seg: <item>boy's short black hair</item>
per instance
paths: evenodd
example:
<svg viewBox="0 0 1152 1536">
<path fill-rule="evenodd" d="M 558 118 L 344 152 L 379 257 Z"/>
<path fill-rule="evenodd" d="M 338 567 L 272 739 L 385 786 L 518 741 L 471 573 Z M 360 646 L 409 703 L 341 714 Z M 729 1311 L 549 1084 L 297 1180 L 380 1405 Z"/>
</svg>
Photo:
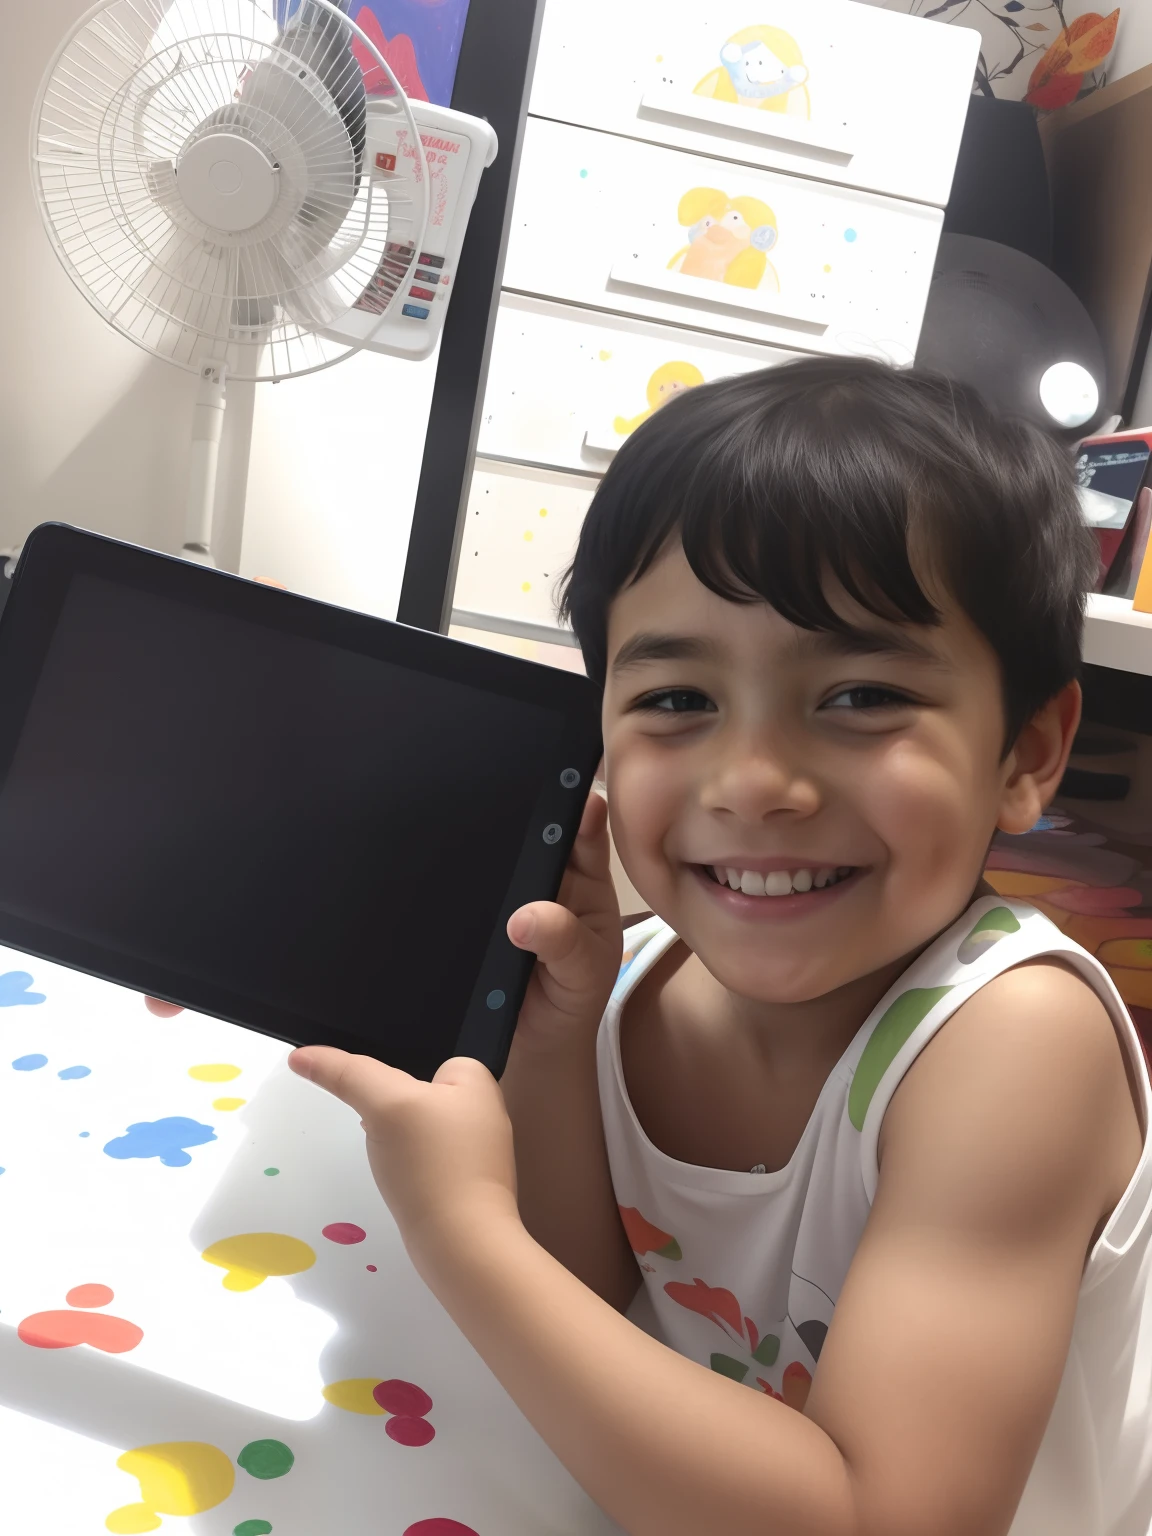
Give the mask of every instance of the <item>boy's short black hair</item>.
<svg viewBox="0 0 1152 1536">
<path fill-rule="evenodd" d="M 1085 594 L 1095 582 L 1099 562 L 1094 539 L 1081 518 L 1070 455 L 1035 426 L 994 414 L 976 392 L 938 376 L 861 359 L 809 358 L 699 386 L 669 401 L 624 443 L 594 496 L 562 588 L 561 609 L 579 639 L 589 675 L 604 683 L 608 606 L 678 535 L 694 574 L 711 590 L 734 602 L 764 601 L 803 629 L 850 631 L 824 595 L 829 578 L 879 618 L 924 625 L 939 623 L 942 615 L 919 581 L 914 566 L 939 590 L 942 586 L 988 639 L 1002 664 L 1007 745 L 1032 715 L 1078 673 Z"/>
</svg>

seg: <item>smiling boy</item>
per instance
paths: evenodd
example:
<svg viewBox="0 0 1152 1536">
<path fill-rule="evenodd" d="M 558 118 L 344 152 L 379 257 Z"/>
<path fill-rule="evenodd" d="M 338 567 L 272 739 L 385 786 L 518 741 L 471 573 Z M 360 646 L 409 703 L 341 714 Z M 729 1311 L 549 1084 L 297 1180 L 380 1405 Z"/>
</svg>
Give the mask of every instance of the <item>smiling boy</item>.
<svg viewBox="0 0 1152 1536">
<path fill-rule="evenodd" d="M 623 937 L 610 880 L 604 802 L 591 798 L 559 903 L 536 903 L 512 917 L 509 937 L 539 957 L 502 1085 L 472 1061 L 449 1062 L 431 1085 L 323 1047 L 294 1053 L 293 1068 L 350 1102 L 364 1119 L 372 1168 L 419 1271 L 556 1454 L 629 1536 L 1149 1536 L 1152 1525 L 1152 1188 L 1148 1077 L 1131 1022 L 1102 968 L 1035 911 L 980 884 L 992 833 L 1026 833 L 1057 789 L 1077 723 L 1080 626 L 1094 559 L 1062 453 L 1032 428 L 994 418 L 975 398 L 941 380 L 858 361 L 811 359 L 689 391 L 654 415 L 622 448 L 589 510 L 564 598 L 591 676 L 604 681 L 605 779 L 622 865 L 654 914 Z M 648 1332 L 624 1315 L 644 1287 Z"/>
</svg>

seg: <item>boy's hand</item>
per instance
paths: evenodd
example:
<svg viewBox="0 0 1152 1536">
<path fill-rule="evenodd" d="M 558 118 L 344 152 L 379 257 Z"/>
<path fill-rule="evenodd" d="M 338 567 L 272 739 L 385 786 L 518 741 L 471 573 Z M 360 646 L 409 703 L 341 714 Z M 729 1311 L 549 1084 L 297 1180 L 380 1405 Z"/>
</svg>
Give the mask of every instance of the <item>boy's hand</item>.
<svg viewBox="0 0 1152 1536">
<path fill-rule="evenodd" d="M 622 930 L 619 908 L 611 876 L 606 803 L 598 793 L 589 796 L 557 902 L 537 901 L 520 908 L 508 921 L 507 935 L 517 947 L 536 954 L 538 960 L 520 1012 L 513 1048 L 522 1057 L 585 1039 L 595 1032 L 618 974 L 622 952 Z"/>
<path fill-rule="evenodd" d="M 416 1262 L 436 1248 L 454 1247 L 477 1225 L 508 1219 L 518 1223 L 512 1130 L 498 1083 L 484 1066 L 471 1058 L 456 1058 L 443 1064 L 430 1084 L 370 1058 L 320 1046 L 298 1049 L 287 1059 L 292 1070 L 341 1099 L 361 1116 L 373 1176 Z"/>
</svg>

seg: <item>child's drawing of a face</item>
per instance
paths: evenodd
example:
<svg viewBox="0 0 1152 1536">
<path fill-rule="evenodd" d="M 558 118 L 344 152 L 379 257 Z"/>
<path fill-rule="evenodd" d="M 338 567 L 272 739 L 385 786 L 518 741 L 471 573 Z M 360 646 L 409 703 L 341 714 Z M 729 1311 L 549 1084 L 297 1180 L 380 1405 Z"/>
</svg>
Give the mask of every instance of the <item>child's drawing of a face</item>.
<svg viewBox="0 0 1152 1536">
<path fill-rule="evenodd" d="M 737 209 L 732 208 L 718 218 L 706 215 L 694 228 L 690 235 L 693 244 L 698 239 L 706 241 L 709 247 L 731 260 L 751 242 L 752 230 Z"/>
<path fill-rule="evenodd" d="M 761 40 L 743 44 L 728 42 L 721 51 L 721 61 L 727 71 L 738 98 L 746 100 L 762 99 L 785 93 L 803 84 L 807 78 L 808 71 L 802 64 L 788 65 Z"/>
</svg>

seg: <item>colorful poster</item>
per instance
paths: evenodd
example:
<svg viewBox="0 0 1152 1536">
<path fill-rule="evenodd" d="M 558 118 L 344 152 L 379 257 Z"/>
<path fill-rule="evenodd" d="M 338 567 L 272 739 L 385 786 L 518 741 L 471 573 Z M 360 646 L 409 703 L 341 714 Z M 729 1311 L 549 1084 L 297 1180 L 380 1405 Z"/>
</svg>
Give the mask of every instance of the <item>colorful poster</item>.
<svg viewBox="0 0 1152 1536">
<path fill-rule="evenodd" d="M 450 106 L 462 38 L 470 0 L 370 0 L 363 4 L 348 0 L 348 14 L 372 41 L 388 63 L 406 94 L 413 100 L 427 101 L 446 107 Z M 378 66 L 373 70 L 367 51 L 361 61 L 369 94 L 381 89 L 384 80 Z"/>
</svg>

